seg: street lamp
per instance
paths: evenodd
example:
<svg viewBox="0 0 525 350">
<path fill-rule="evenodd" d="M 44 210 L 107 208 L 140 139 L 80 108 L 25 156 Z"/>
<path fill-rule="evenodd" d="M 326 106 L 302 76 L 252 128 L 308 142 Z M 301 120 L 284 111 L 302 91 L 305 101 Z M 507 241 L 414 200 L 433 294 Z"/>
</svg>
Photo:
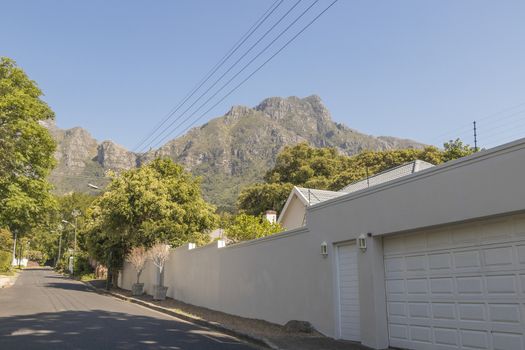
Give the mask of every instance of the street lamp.
<svg viewBox="0 0 525 350">
<path fill-rule="evenodd" d="M 72 223 L 68 221 L 63 219 L 62 221 L 63 223 L 71 225 L 74 229 L 74 237 L 73 258 L 72 264 L 70 270 L 72 274 L 74 272 L 73 268 L 74 264 L 74 260 L 76 252 L 77 246 L 77 219 L 81 214 L 80 210 L 74 209 L 71 214 L 74 218 L 76 223 L 72 224 Z"/>
</svg>

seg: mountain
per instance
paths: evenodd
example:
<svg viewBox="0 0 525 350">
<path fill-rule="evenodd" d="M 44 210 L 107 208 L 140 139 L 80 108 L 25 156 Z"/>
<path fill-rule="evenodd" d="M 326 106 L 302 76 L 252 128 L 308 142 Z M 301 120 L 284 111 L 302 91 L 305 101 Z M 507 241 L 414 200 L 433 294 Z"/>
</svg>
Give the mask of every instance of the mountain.
<svg viewBox="0 0 525 350">
<path fill-rule="evenodd" d="M 317 147 L 335 147 L 343 154 L 352 155 L 364 150 L 382 150 L 402 148 L 419 148 L 425 145 L 414 141 L 387 136 L 376 137 L 364 134 L 333 121 L 328 110 L 317 95 L 304 98 L 292 97 L 285 98 L 275 97 L 265 99 L 255 107 L 234 106 L 224 116 L 213 119 L 201 126 L 191 129 L 188 133 L 167 143 L 158 149 L 142 154 L 135 154 L 109 140 L 98 144 L 84 129 L 77 128 L 62 130 L 50 123 L 47 125 L 57 140 L 59 146 L 56 155 L 59 164 L 52 174 L 52 180 L 60 194 L 71 191 L 88 191 L 87 182 L 103 186 L 106 180 L 102 177 L 108 169 L 119 170 L 135 167 L 159 156 L 168 157 L 182 164 L 193 173 L 202 177 L 203 192 L 206 198 L 223 210 L 233 210 L 238 192 L 242 186 L 261 180 L 265 172 L 274 164 L 277 154 L 287 145 L 305 142 Z"/>
</svg>

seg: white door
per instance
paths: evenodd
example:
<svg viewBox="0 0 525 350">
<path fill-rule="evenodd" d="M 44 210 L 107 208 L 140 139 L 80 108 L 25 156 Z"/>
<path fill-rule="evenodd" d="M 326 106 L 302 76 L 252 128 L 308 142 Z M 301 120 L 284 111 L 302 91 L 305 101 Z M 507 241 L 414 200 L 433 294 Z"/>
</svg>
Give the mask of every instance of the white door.
<svg viewBox="0 0 525 350">
<path fill-rule="evenodd" d="M 337 245 L 336 259 L 337 261 L 338 293 L 339 298 L 338 316 L 339 338 L 349 340 L 360 341 L 360 312 L 359 305 L 358 282 L 357 255 L 356 245 L 353 242 L 352 244 Z"/>
<path fill-rule="evenodd" d="M 384 237 L 384 255 L 389 336 L 390 346 L 413 349 L 488 349 L 521 350 L 525 348 L 525 216 L 489 220 L 436 230 Z"/>
</svg>

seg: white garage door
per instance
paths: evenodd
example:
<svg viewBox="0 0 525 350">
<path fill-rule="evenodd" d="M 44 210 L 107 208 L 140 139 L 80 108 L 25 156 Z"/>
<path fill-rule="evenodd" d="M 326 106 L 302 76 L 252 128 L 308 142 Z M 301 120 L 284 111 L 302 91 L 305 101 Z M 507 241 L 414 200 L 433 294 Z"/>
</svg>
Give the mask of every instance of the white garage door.
<svg viewBox="0 0 525 350">
<path fill-rule="evenodd" d="M 467 224 L 446 229 L 384 237 L 384 253 L 390 346 L 414 349 L 501 349 L 524 350 L 525 344 L 525 216 L 516 216 L 507 218 Z"/>
<path fill-rule="evenodd" d="M 337 266 L 339 302 L 339 338 L 349 340 L 360 341 L 360 319 L 358 286 L 357 259 L 357 250 L 355 244 L 345 244 L 343 245 L 338 245 L 336 254 Z"/>
</svg>

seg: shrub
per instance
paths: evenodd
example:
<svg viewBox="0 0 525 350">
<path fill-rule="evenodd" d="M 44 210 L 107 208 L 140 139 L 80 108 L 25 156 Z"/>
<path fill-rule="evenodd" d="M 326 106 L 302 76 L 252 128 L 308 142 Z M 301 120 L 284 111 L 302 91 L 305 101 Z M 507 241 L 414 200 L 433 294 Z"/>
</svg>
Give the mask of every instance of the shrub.
<svg viewBox="0 0 525 350">
<path fill-rule="evenodd" d="M 265 237 L 283 231 L 282 226 L 278 223 L 271 223 L 264 218 L 245 214 L 240 214 L 235 217 L 230 225 L 226 227 L 225 232 L 227 237 L 231 243 L 237 243 L 242 241 L 255 239 Z"/>
<path fill-rule="evenodd" d="M 13 244 L 12 234 L 8 230 L 0 228 L 0 250 L 7 251 L 8 251 L 12 248 Z"/>
<path fill-rule="evenodd" d="M 91 264 L 89 258 L 87 254 L 83 252 L 79 252 L 75 257 L 74 264 L 74 275 L 79 276 L 93 273 L 94 269 Z"/>
<path fill-rule="evenodd" d="M 0 249 L 0 272 L 6 272 L 10 270 L 11 269 L 12 255 L 10 252 L 2 251 Z"/>
</svg>

